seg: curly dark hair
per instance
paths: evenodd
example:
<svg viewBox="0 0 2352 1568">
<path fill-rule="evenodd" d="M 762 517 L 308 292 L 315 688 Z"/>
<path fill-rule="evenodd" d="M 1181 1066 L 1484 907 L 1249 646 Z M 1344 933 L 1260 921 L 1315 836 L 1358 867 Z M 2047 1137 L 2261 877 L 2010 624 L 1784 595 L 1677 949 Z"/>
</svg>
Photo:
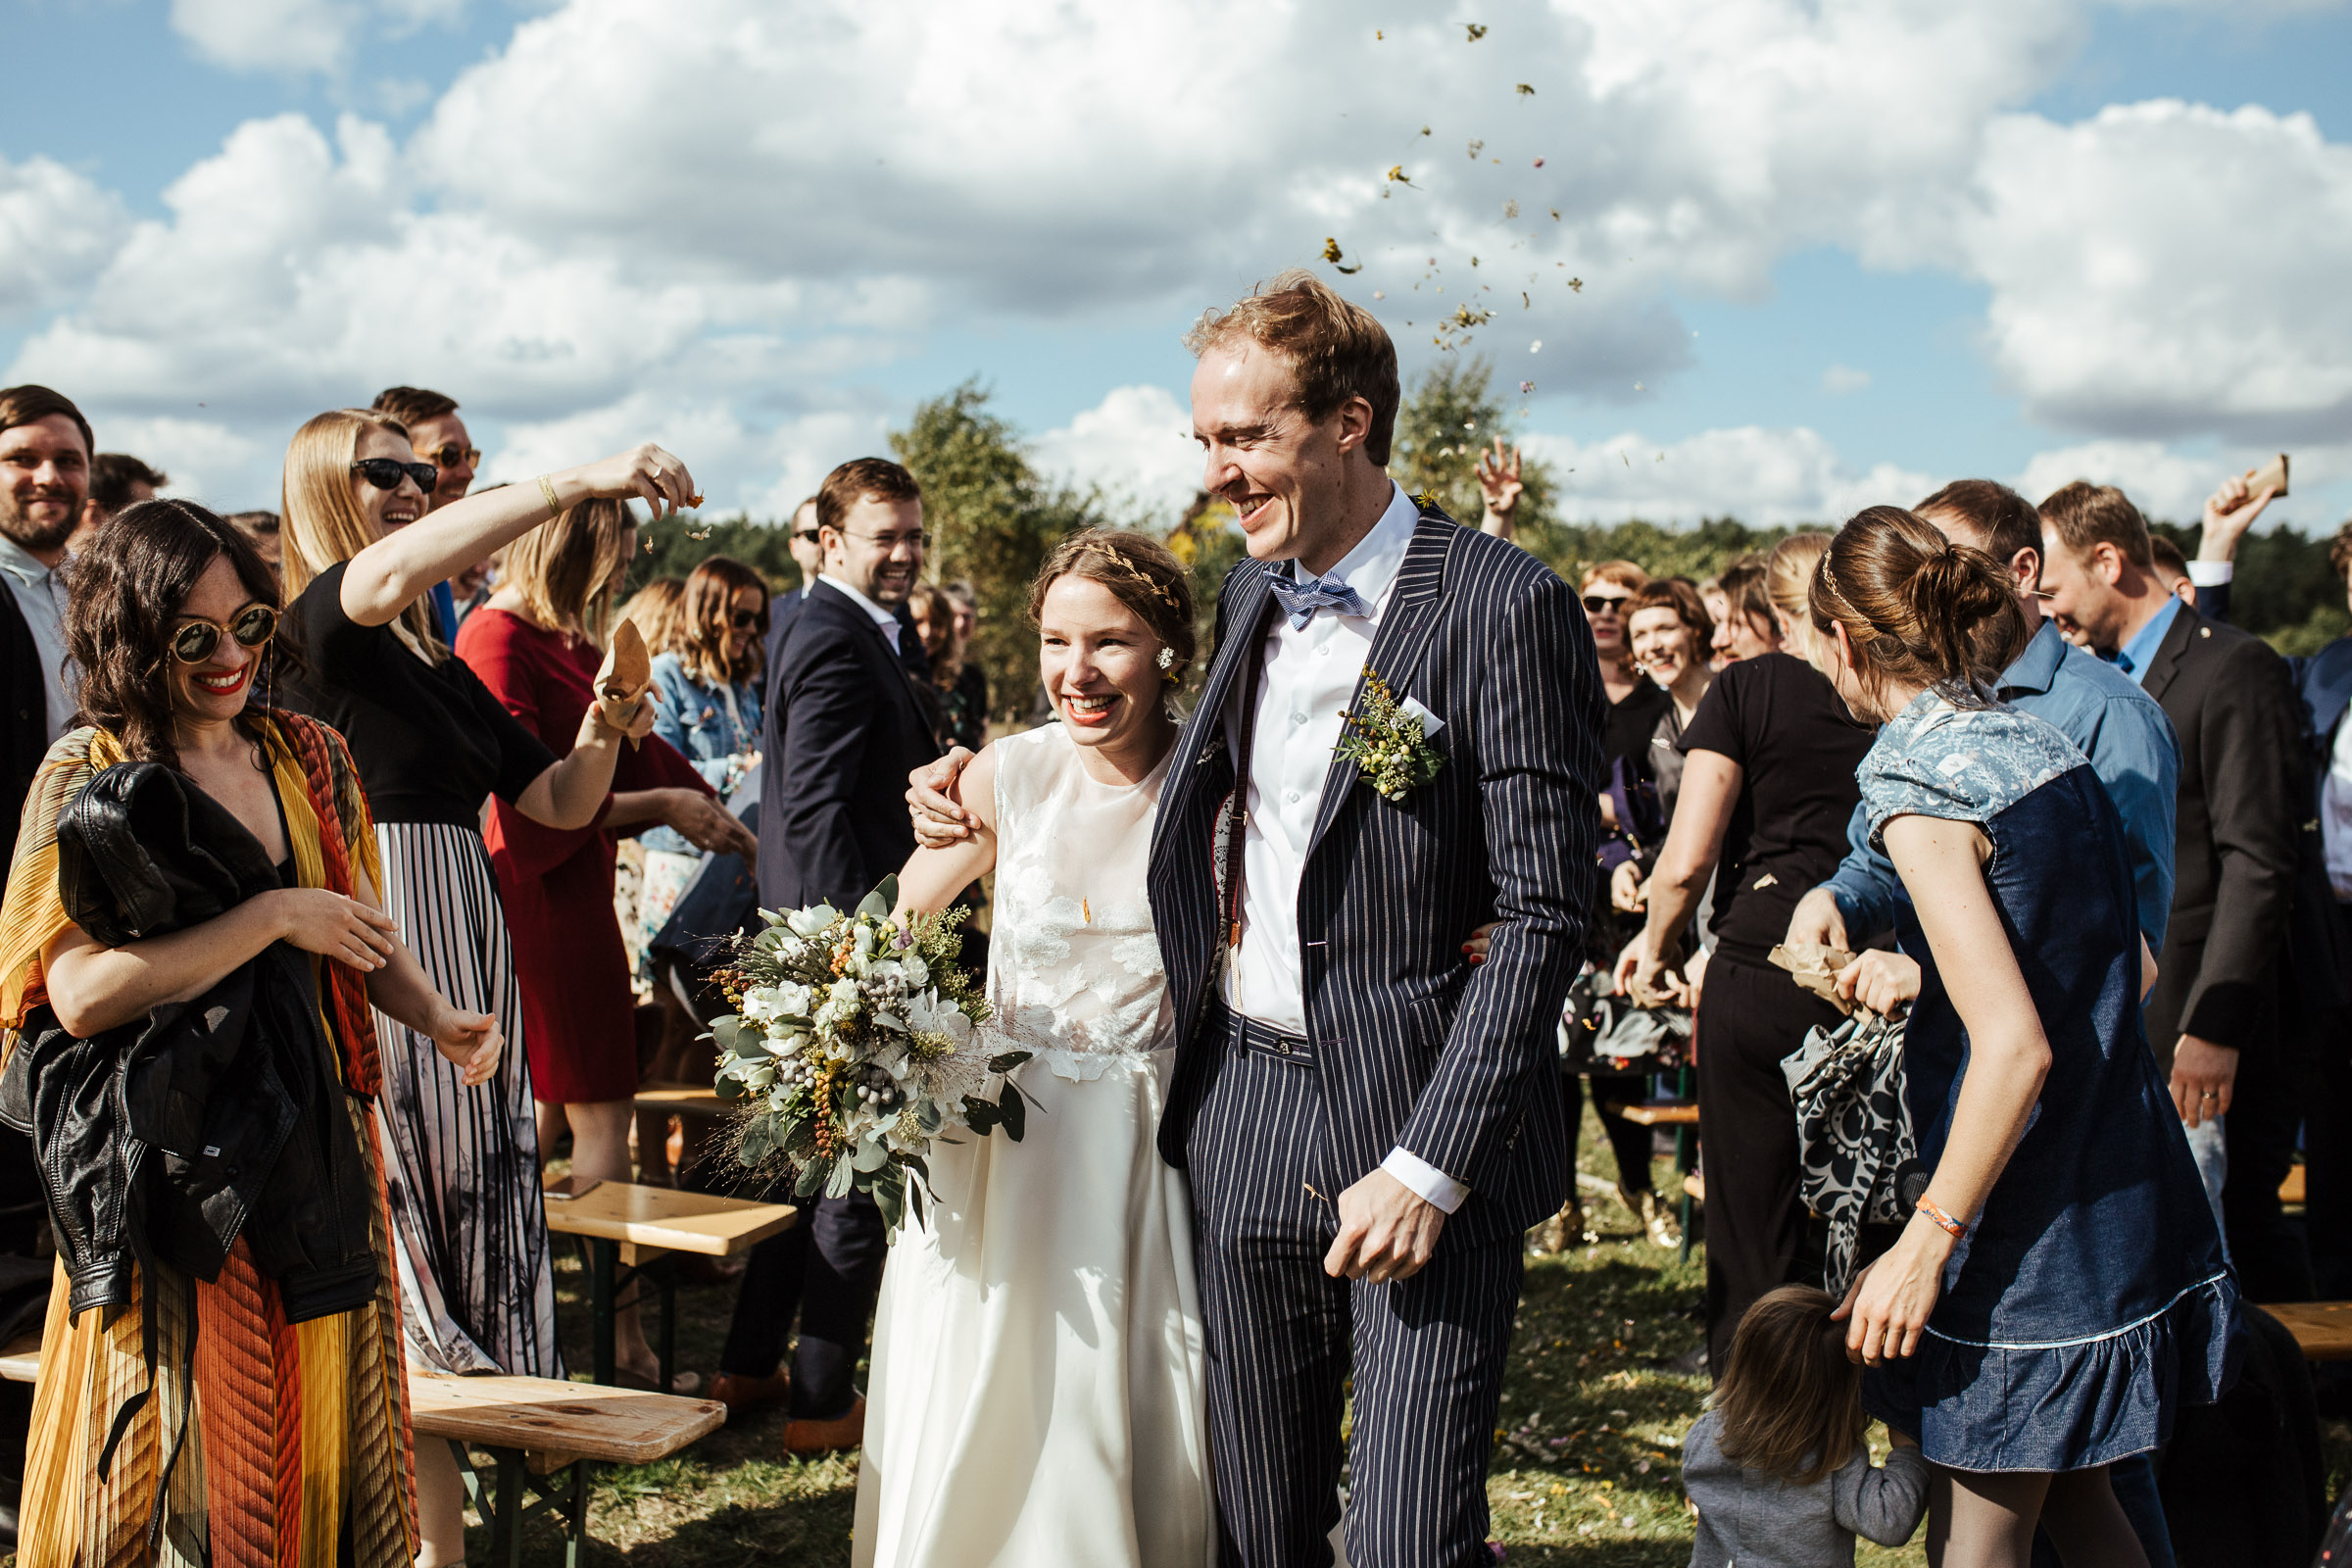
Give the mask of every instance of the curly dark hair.
<svg viewBox="0 0 2352 1568">
<path fill-rule="evenodd" d="M 280 601 L 275 579 L 246 534 L 216 514 L 185 500 L 156 499 L 133 504 L 112 518 L 72 565 L 65 629 L 68 654 L 81 673 L 78 722 L 107 730 L 121 742 L 128 758 L 178 765 L 170 677 L 171 632 L 188 596 L 216 560 L 226 556 L 251 599 L 276 608 Z M 248 692 L 283 672 L 288 652 L 282 639 L 271 639 Z M 250 701 L 239 721 L 259 739 L 262 709 Z"/>
</svg>

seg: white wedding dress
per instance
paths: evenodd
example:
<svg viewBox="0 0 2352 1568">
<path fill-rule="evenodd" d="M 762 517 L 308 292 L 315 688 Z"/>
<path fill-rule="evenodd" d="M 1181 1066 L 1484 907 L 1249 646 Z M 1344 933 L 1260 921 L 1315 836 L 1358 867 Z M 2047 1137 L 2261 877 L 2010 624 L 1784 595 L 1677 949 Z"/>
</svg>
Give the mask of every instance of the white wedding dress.
<svg viewBox="0 0 2352 1568">
<path fill-rule="evenodd" d="M 1145 886 L 1152 820 L 1168 762 L 1138 786 L 1112 787 L 1093 781 L 1059 724 L 997 741 L 998 861 L 989 982 L 998 1048 L 1036 1054 L 1015 1075 L 1034 1098 L 1019 1144 L 999 1133 L 934 1149 L 924 1220 L 908 1219 L 892 1246 L 877 1312 L 853 1545 L 857 1568 L 976 1568 L 997 1564 L 1205 1568 L 1214 1545 L 1204 1403 L 1204 1355 L 1185 1181 L 1155 1150 L 1175 1032 Z"/>
</svg>

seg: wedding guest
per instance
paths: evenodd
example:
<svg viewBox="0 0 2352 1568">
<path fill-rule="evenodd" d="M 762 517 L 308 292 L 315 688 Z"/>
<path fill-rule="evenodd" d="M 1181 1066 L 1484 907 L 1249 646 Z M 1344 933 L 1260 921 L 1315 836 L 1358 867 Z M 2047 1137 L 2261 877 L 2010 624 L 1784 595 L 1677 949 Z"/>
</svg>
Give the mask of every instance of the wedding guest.
<svg viewBox="0 0 2352 1568">
<path fill-rule="evenodd" d="M 626 620 L 635 625 L 650 654 L 656 657 L 678 648 L 684 608 L 686 579 L 675 576 L 662 576 L 652 579 L 620 605 L 614 615 L 615 622 Z"/>
<path fill-rule="evenodd" d="M 2156 580 L 2145 520 L 2121 490 L 2076 481 L 2042 501 L 2042 587 L 2051 615 L 2076 627 L 2165 709 L 2180 751 L 2174 852 L 2175 888 L 2155 990 L 2145 1005 L 2148 1038 L 2172 1090 L 2242 1282 L 2256 1299 L 2308 1299 L 2308 1258 L 2281 1216 L 2277 1190 L 2290 1166 L 2297 1109 L 2279 1025 L 2280 966 L 2297 868 L 2299 713 L 2285 663 L 2260 640 L 2231 627 L 2210 624 Z"/>
<path fill-rule="evenodd" d="M 282 548 L 280 519 L 277 513 L 262 510 L 225 514 L 226 520 L 243 532 L 270 568 L 273 577 L 282 582 Z"/>
<path fill-rule="evenodd" d="M 370 407 L 407 430 L 415 458 L 434 465 L 435 476 L 425 491 L 428 513 L 466 497 L 482 455 L 472 444 L 454 399 L 436 391 L 397 385 L 380 392 Z M 431 600 L 439 636 L 446 642 L 453 641 L 459 628 L 455 583 L 445 582 L 433 588 Z"/>
<path fill-rule="evenodd" d="M 137 502 L 152 499 L 169 480 L 169 476 L 135 457 L 118 453 L 98 453 L 91 460 L 89 486 L 79 524 L 68 542 L 69 554 L 76 556 L 84 553 L 98 529 L 117 513 Z"/>
<path fill-rule="evenodd" d="M 2012 576 L 1989 555 L 1954 544 L 1912 514 L 1880 506 L 1846 523 L 1812 584 L 1812 623 L 1833 681 L 1849 709 L 1885 723 L 1860 772 L 1875 842 L 1894 860 L 1908 894 L 1900 940 L 1926 970 L 1904 1040 L 1905 1095 L 1927 1185 L 1895 1244 L 1858 1273 L 1842 1306 L 1848 1353 L 1866 1363 L 1865 1406 L 1918 1441 L 1932 1469 L 1930 1537 L 1946 1562 L 2023 1563 L 2038 1523 L 2067 1562 L 2145 1561 L 2110 1483 L 2110 1466 L 2162 1446 L 2181 1403 L 2208 1403 L 2222 1391 L 2238 1296 L 2162 1076 L 2142 1044 L 2136 1003 L 2151 966 L 2121 819 L 2096 774 L 2057 727 L 1984 695 L 2029 643 Z M 2045 582 L 2082 568 L 2054 563 L 2082 517 L 2065 492 L 2043 504 Z M 2090 596 L 2063 595 L 2057 611 L 2106 620 Z M 2140 590 L 2162 597 L 2147 574 L 2144 535 L 2131 558 Z"/>
<path fill-rule="evenodd" d="M 1843 1326 L 1832 1320 L 1838 1301 L 1814 1287 L 1790 1284 L 1766 1294 L 1740 1319 L 1715 1397 L 1682 1440 L 1684 1486 L 1696 1519 L 1691 1568 L 1851 1568 L 1857 1535 L 1887 1547 L 1907 1544 L 1928 1510 L 1929 1475 L 1915 1440 L 1890 1430 L 1891 1449 L 1885 1467 L 1873 1466 L 1865 1438 L 1870 1419 L 1862 1407 L 1862 1371 L 1845 1356 Z"/>
<path fill-rule="evenodd" d="M 944 588 L 919 583 L 907 602 L 914 627 L 932 666 L 931 694 L 937 705 L 936 729 L 942 748 L 959 746 L 976 751 L 987 742 L 984 695 L 975 699 L 975 687 L 964 677 L 979 674 L 976 666 L 965 662 L 966 647 L 957 636 L 957 609 Z M 984 681 L 976 690 L 984 693 Z"/>
<path fill-rule="evenodd" d="M 301 658 L 279 679 L 287 707 L 324 720 L 348 740 L 371 805 L 385 908 L 409 936 L 431 983 L 462 1005 L 494 1014 L 514 1048 L 485 1092 L 468 1095 L 427 1041 L 390 1016 L 376 1016 L 385 1082 L 376 1103 L 403 1287 L 408 1356 L 437 1372 L 561 1375 L 524 1021 L 505 911 L 480 829 L 484 801 L 494 796 L 552 827 L 585 827 L 603 811 L 622 737 L 585 720 L 564 760 L 505 710 L 468 665 L 438 640 L 424 596 L 454 571 L 582 498 L 657 491 L 674 505 L 694 493 L 684 466 L 655 446 L 466 500 L 425 517 L 422 484 L 433 476 L 397 423 L 369 411 L 335 411 L 308 420 L 289 445 L 283 471 L 284 578 L 293 596 L 282 634 Z M 420 1522 L 430 1562 L 462 1559 L 464 1487 L 446 1447 L 426 1444 L 418 1465 Z"/>
<path fill-rule="evenodd" d="M 2199 588 L 2188 576 L 2187 560 L 2179 546 L 2168 537 L 2152 534 L 2150 540 L 2153 568 L 2161 586 L 2192 608 L 2199 606 Z"/>
<path fill-rule="evenodd" d="M 485 837 L 510 930 L 543 1156 L 569 1126 L 573 1177 L 626 1182 L 632 1173 L 628 1143 L 638 1079 L 635 1018 L 628 966 L 613 909 L 614 831 L 660 823 L 674 827 L 693 845 L 750 855 L 753 841 L 685 759 L 658 736 L 617 757 L 610 805 L 588 821 L 552 825 L 499 799 Z M 457 651 L 497 700 L 549 749 L 601 732 L 595 682 L 614 603 L 633 551 L 636 530 L 627 503 L 609 494 L 573 503 L 551 521 L 508 544 L 506 576 L 488 604 L 462 630 Z M 618 1314 L 617 1364 L 623 1385 L 653 1389 L 658 1366 L 630 1302 Z M 668 1392 L 693 1393 L 700 1380 L 679 1373 Z"/>
<path fill-rule="evenodd" d="M 981 617 L 976 590 L 968 579 L 957 579 L 942 585 L 953 611 L 953 644 L 959 670 L 954 677 L 948 705 L 965 727 L 986 735 L 989 710 L 989 686 L 975 644 Z"/>
<path fill-rule="evenodd" d="M 834 468 L 818 491 L 816 514 L 824 562 L 776 651 L 761 730 L 760 906 L 787 911 L 823 902 L 849 909 L 911 856 L 915 838 L 902 801 L 912 769 L 938 757 L 936 741 L 907 670 L 903 643 L 914 640 L 898 615 L 919 578 L 927 544 L 920 488 L 908 470 L 885 459 L 859 458 Z M 886 1228 L 872 1199 L 854 1194 L 804 1204 L 805 1223 L 755 1249 L 746 1271 L 712 1395 L 734 1408 L 786 1403 L 785 1452 L 813 1454 L 861 1443 L 865 1402 L 853 1384 L 888 1246 Z M 801 1328 L 789 1374 L 779 1368 L 796 1312 Z"/>
<path fill-rule="evenodd" d="M 486 604 L 495 585 L 495 577 L 499 563 L 494 558 L 485 558 L 463 568 L 450 579 L 448 585 L 452 593 L 454 622 L 461 630 L 466 617 L 475 610 Z"/>
<path fill-rule="evenodd" d="M 1475 468 L 1482 494 L 1481 531 L 1503 540 L 1514 540 L 1516 529 L 1516 509 L 1524 490 L 1522 456 L 1518 448 L 1507 445 L 1501 436 L 1494 436 L 1491 451 L 1480 451 Z"/>
<path fill-rule="evenodd" d="M 258 1234 L 261 1206 L 208 1280 L 141 1248 L 127 1301 L 81 1311 L 60 1266 L 44 1330 L 18 1559 L 29 1568 L 151 1560 L 151 1519 L 172 1561 L 331 1562 L 402 1568 L 417 1555 L 396 1267 L 383 1197 L 386 1165 L 368 1106 L 380 1084 L 370 1009 L 424 1038 L 464 1095 L 478 1095 L 502 1056 L 496 1020 L 450 1004 L 422 971 L 377 901 L 380 872 L 365 796 L 342 739 L 323 724 L 268 707 L 277 587 L 244 537 L 220 518 L 184 501 L 138 503 L 110 521 L 77 564 L 66 636 L 81 674 L 80 725 L 52 750 L 22 816 L 21 846 L 0 915 L 0 1014 L 12 1028 L 47 1021 L 88 1041 L 138 1033 L 171 998 L 205 999 L 242 970 L 255 1006 L 235 1024 L 246 1042 L 312 1067 L 317 1095 L 278 1093 L 293 1133 L 280 1136 L 259 1180 L 287 1176 L 293 1148 L 339 1176 L 289 1213 L 281 1200 L 269 1209 L 317 1266 L 287 1269 L 284 1234 Z M 179 777 L 178 803 L 213 805 L 219 827 L 191 814 L 189 847 L 234 868 L 243 899 L 217 915 L 108 948 L 70 917 L 60 893 L 60 817 L 101 771 L 125 761 L 159 764 Z M 265 1001 L 289 972 L 303 997 Z M 287 1019 L 317 1020 L 304 1039 Z M 104 1181 L 93 1160 L 77 1180 Z"/>
<path fill-rule="evenodd" d="M 1842 1015 L 1768 963 L 1798 897 L 1836 868 L 1857 792 L 1853 776 L 1871 739 L 1811 663 L 1775 648 L 1738 658 L 1710 685 L 1682 739 L 1686 761 L 1674 817 L 1649 889 L 1644 925 L 1616 960 L 1616 989 L 1645 1003 L 1672 994 L 1659 986 L 1713 877 L 1712 951 L 1695 1004 L 1702 1171 L 1708 1198 L 1706 1318 L 1709 1367 L 1720 1375 L 1739 1319 L 1765 1292 L 1797 1279 L 1805 1231 L 1795 1116 L 1780 1061 L 1816 1026 L 1835 1029 Z M 1770 561 L 1725 573 L 1735 612 L 1753 591 L 1775 617 L 1775 641 L 1810 648 L 1800 604 L 1780 606 L 1761 592 L 1775 578 L 1799 593 L 1828 536 L 1798 533 L 1777 545 Z"/>
<path fill-rule="evenodd" d="M 27 384 L 0 390 L 0 650 L 8 675 L 0 724 L 6 726 L 0 760 L 5 769 L 6 796 L 0 798 L 0 865 L 14 851 L 18 811 L 50 744 L 66 731 L 75 708 L 63 624 L 69 595 L 58 572 L 85 506 L 93 442 L 88 423 L 71 401 L 47 387 Z"/>
<path fill-rule="evenodd" d="M 1716 615 L 1711 649 L 1718 671 L 1736 662 L 1757 658 L 1781 648 L 1783 633 L 1773 610 L 1764 557 L 1747 556 L 1737 561 L 1716 579 L 1713 592 L 1723 602 Z"/>
<path fill-rule="evenodd" d="M 1670 823 L 1679 794 L 1684 762 L 1681 742 L 1715 675 L 1706 658 L 1714 627 L 1697 590 L 1685 578 L 1652 579 L 1628 602 L 1628 640 L 1638 665 L 1669 697 L 1650 738 L 1645 760 L 1657 788 L 1662 813 Z M 1655 864 L 1655 847 L 1630 871 L 1612 875 L 1612 898 L 1620 909 L 1639 909 L 1634 894 Z"/>
<path fill-rule="evenodd" d="M 817 519 L 817 498 L 811 495 L 797 506 L 789 524 L 788 550 L 802 576 L 798 587 L 780 596 L 771 608 L 770 624 L 764 643 L 766 680 L 771 688 L 778 674 L 778 654 L 787 627 L 808 599 L 823 568 L 823 549 Z"/>
<path fill-rule="evenodd" d="M 756 570 L 729 558 L 715 555 L 697 565 L 685 580 L 674 628 L 652 662 L 653 682 L 662 702 L 654 732 L 676 749 L 722 802 L 731 798 L 758 759 L 762 701 L 762 647 L 768 619 L 768 590 Z M 645 882 L 637 912 L 642 944 L 661 928 L 688 879 L 701 864 L 701 852 L 673 829 L 662 825 L 644 833 Z"/>
<path fill-rule="evenodd" d="M 2259 491 L 2252 482 L 2263 476 L 2260 469 L 2250 469 L 2223 480 L 2203 504 L 2197 556 L 2183 566 L 2196 591 L 2190 601 L 2208 622 L 2227 622 L 2234 574 L 2234 558 L 2244 537 L 2269 504 L 2280 494 L 2278 484 L 2266 480 Z"/>
<path fill-rule="evenodd" d="M 2327 893 L 2313 912 L 2324 927 L 2311 955 L 2296 955 L 2297 965 L 2306 971 L 2306 993 L 2317 993 L 2315 1012 L 2331 1019 L 2341 1039 L 2352 1004 L 2352 726 L 2344 722 L 2352 702 L 2352 637 L 2341 637 L 2309 658 L 2292 661 L 2305 715 L 2307 799 L 2315 801 Z M 2316 1052 L 2304 1119 L 2307 1231 L 2318 1297 L 2330 1300 L 2352 1296 L 2352 1057 L 2340 1049 Z M 2329 564 L 2345 582 L 2352 603 L 2352 522 L 2339 529 L 2329 547 Z"/>
</svg>

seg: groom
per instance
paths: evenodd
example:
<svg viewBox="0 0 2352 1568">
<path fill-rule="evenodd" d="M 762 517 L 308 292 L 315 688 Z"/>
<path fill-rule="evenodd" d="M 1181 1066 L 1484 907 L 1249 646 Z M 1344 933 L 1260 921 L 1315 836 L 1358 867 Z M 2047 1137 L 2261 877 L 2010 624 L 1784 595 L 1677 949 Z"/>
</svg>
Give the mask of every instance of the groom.
<svg viewBox="0 0 2352 1568">
<path fill-rule="evenodd" d="M 1396 352 L 1380 323 L 1304 272 L 1290 272 L 1195 327 L 1194 432 L 1206 451 L 1206 486 L 1238 513 L 1250 556 L 1225 579 L 1206 687 L 1181 737 L 1157 815 L 1148 888 L 1181 1034 L 1159 1148 L 1191 1176 L 1207 1340 L 1221 1562 L 1266 1568 L 1327 1563 L 1338 1505 L 1344 1383 L 1353 1371 L 1354 1414 L 1347 1549 L 1355 1568 L 1433 1568 L 1488 1562 L 1485 1478 L 1521 1279 L 1522 1232 L 1560 1207 L 1572 1171 L 1556 1084 L 1555 1027 L 1582 951 L 1594 875 L 1603 702 L 1592 640 L 1567 585 L 1530 555 L 1416 504 L 1384 472 L 1399 398 Z M 1390 800 L 1337 748 L 1370 673 L 1429 713 L 1436 773 Z M 1462 940 L 1487 919 L 1497 922 L 1484 966 L 1464 961 Z"/>
</svg>

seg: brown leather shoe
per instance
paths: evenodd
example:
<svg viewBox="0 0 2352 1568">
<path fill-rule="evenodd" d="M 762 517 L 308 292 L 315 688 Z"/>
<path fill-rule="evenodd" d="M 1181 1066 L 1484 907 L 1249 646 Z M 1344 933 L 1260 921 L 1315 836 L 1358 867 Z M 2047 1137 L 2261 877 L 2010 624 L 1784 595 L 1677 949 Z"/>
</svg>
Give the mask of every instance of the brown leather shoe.
<svg viewBox="0 0 2352 1568">
<path fill-rule="evenodd" d="M 787 1422 L 781 1445 L 787 1455 L 808 1456 L 861 1446 L 867 1402 L 861 1395 L 845 1415 L 831 1420 L 793 1419 Z"/>
<path fill-rule="evenodd" d="M 713 1377 L 707 1396 L 726 1405 L 730 1418 L 756 1410 L 783 1404 L 788 1397 L 790 1387 L 790 1372 L 781 1368 L 765 1376 L 719 1373 Z"/>
</svg>

